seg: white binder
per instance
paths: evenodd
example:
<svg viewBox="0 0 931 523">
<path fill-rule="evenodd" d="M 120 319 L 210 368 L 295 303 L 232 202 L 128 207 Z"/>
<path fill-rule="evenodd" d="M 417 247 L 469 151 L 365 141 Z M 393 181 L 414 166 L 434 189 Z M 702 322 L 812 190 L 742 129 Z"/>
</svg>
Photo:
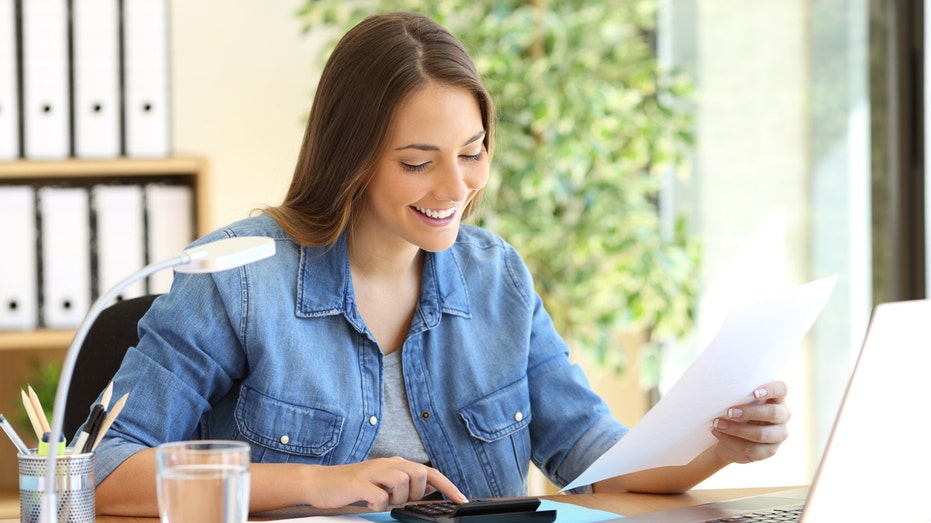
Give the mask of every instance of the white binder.
<svg viewBox="0 0 931 523">
<path fill-rule="evenodd" d="M 70 128 L 68 33 L 68 19 L 67 0 L 29 0 L 21 2 L 22 10 L 23 95 L 24 157 L 31 159 L 60 159 L 70 156 Z"/>
<path fill-rule="evenodd" d="M 170 155 L 169 120 L 169 41 L 167 17 L 167 0 L 123 0 L 124 51 L 125 155 L 132 157 L 164 157 Z"/>
<path fill-rule="evenodd" d="M 40 242 L 41 246 L 43 299 L 42 306 L 43 323 L 45 327 L 55 329 L 76 328 L 90 307 L 91 288 L 90 283 L 91 267 L 89 200 L 87 190 L 82 188 L 54 187 L 48 186 L 39 188 Z"/>
<path fill-rule="evenodd" d="M 148 253 L 148 263 L 163 261 L 177 256 L 194 239 L 195 231 L 193 192 L 190 187 L 181 185 L 168 185 L 150 184 L 145 187 L 145 195 L 147 219 Z M 174 275 L 168 271 L 160 271 L 149 277 L 149 293 L 167 293 L 170 287 Z"/>
<path fill-rule="evenodd" d="M 121 151 L 120 99 L 119 20 L 118 0 L 80 0 L 74 2 L 72 10 L 74 137 L 74 155 L 83 158 L 113 158 L 119 156 Z"/>
<path fill-rule="evenodd" d="M 18 46 L 16 30 L 15 0 L 0 0 L 0 161 L 16 159 L 19 155 L 19 120 L 17 54 Z"/>
<path fill-rule="evenodd" d="M 138 185 L 96 185 L 91 191 L 96 227 L 97 295 L 102 295 L 116 284 L 145 266 L 145 234 L 142 186 Z M 138 280 L 126 288 L 117 296 L 117 300 L 133 298 L 145 294 L 145 280 Z"/>
<path fill-rule="evenodd" d="M 3 253 L 0 257 L 0 330 L 25 330 L 34 329 L 38 322 L 38 298 L 37 253 L 34 190 L 28 186 L 0 186 L 0 223 L 6 224 L 3 241 Z"/>
</svg>

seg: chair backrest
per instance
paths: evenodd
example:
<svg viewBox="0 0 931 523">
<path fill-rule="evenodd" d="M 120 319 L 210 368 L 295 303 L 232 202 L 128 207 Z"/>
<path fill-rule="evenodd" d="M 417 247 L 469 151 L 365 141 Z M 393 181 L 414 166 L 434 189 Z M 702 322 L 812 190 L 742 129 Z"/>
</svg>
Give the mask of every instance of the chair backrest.
<svg viewBox="0 0 931 523">
<path fill-rule="evenodd" d="M 138 320 L 146 313 L 157 294 L 153 294 L 117 302 L 103 310 L 89 330 L 75 364 L 73 379 L 68 392 L 63 428 L 63 434 L 70 439 L 88 416 L 92 404 L 107 385 L 119 367 L 128 348 L 136 345 L 139 341 L 137 327 Z"/>
</svg>

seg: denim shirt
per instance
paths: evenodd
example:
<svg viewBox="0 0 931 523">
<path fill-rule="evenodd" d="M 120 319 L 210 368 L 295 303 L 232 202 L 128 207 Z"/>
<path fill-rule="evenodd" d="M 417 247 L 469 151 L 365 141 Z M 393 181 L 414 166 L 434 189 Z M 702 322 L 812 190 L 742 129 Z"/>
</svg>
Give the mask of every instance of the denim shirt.
<svg viewBox="0 0 931 523">
<path fill-rule="evenodd" d="M 290 239 L 267 214 L 238 221 L 195 242 L 199 243 L 231 236 L 261 235 L 276 239 L 275 256 L 232 270 L 211 274 L 176 274 L 170 293 L 158 298 L 139 324 L 140 342 L 128 352 L 114 380 L 114 398 L 131 391 L 127 404 L 96 453 L 98 483 L 131 454 L 166 441 L 193 439 L 239 439 L 250 443 L 253 462 L 333 465 L 364 461 L 375 441 L 382 415 L 383 355 L 361 316 L 353 293 L 345 235 L 328 248 L 303 247 Z M 403 349 L 403 374 L 414 423 L 433 465 L 470 498 L 526 495 L 529 462 L 533 461 L 554 484 L 562 486 L 575 478 L 628 431 L 590 388 L 581 370 L 569 361 L 569 350 L 553 326 L 521 258 L 511 246 L 483 229 L 463 224 L 455 244 L 442 252 L 426 253 L 420 296 Z"/>
</svg>

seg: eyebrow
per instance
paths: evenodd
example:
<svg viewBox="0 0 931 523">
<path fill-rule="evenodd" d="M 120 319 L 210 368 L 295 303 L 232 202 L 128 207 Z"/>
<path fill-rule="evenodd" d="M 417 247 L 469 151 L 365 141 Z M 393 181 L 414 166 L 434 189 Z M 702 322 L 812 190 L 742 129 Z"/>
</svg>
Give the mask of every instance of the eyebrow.
<svg viewBox="0 0 931 523">
<path fill-rule="evenodd" d="M 414 149 L 426 151 L 440 151 L 439 147 L 435 145 L 414 143 L 394 149 L 397 151 L 409 149 Z M 480 139 L 484 138 L 486 131 L 483 129 L 463 142 L 462 146 L 468 145 Z"/>
</svg>

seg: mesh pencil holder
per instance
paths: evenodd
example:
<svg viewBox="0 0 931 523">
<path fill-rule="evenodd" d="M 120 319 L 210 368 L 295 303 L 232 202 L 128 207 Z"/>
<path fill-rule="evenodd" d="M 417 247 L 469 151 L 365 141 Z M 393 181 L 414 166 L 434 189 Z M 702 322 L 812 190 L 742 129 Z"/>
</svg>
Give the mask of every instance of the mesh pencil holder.
<svg viewBox="0 0 931 523">
<path fill-rule="evenodd" d="M 93 453 L 56 456 L 55 486 L 58 522 L 63 523 L 93 523 L 95 519 L 95 479 L 94 474 L 95 462 Z M 20 453 L 18 457 L 20 496 L 20 523 L 40 523 L 43 494 L 46 490 L 47 456 L 27 455 Z"/>
</svg>

